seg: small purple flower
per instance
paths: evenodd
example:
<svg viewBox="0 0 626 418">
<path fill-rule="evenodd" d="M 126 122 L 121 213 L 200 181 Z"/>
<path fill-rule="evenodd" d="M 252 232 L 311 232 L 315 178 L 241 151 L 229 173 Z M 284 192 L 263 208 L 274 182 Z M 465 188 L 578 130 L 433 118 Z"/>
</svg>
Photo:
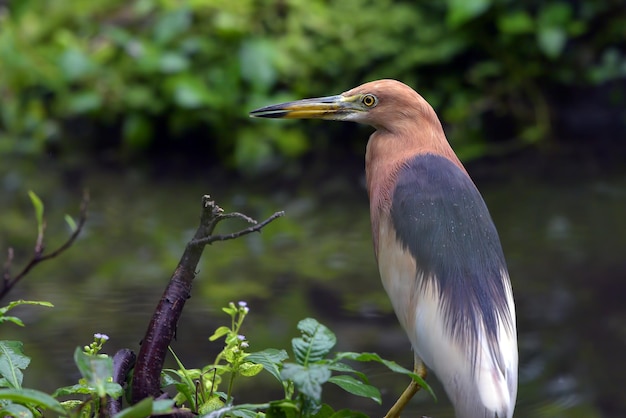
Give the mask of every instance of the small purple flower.
<svg viewBox="0 0 626 418">
<path fill-rule="evenodd" d="M 101 333 L 95 333 L 94 335 L 94 339 L 96 339 L 106 341 L 109 339 L 108 335 Z"/>
<path fill-rule="evenodd" d="M 238 306 L 243 308 L 247 307 L 247 302 L 243 301 L 239 301 L 238 304 Z"/>
<path fill-rule="evenodd" d="M 246 339 L 244 335 L 238 335 L 237 338 L 241 341 L 245 341 L 245 339 Z"/>
</svg>

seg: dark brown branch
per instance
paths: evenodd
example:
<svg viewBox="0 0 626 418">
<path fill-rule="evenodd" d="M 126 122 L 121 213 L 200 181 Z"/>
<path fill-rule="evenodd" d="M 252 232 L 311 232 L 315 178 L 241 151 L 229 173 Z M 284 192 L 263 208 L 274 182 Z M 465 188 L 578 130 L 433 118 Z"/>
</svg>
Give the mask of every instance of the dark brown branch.
<svg viewBox="0 0 626 418">
<path fill-rule="evenodd" d="M 124 387 L 129 373 L 135 364 L 136 356 L 134 352 L 128 349 L 119 349 L 113 357 L 113 382 L 117 383 L 123 387 Z M 118 413 L 122 410 L 122 396 L 115 398 L 109 398 L 106 405 L 107 409 L 107 414 L 111 417 Z"/>
<path fill-rule="evenodd" d="M 81 203 L 79 219 L 75 229 L 67 240 L 59 247 L 55 250 L 47 254 L 43 254 L 44 250 L 43 239 L 43 233 L 45 230 L 45 221 L 37 238 L 33 256 L 22 270 L 16 276 L 12 278 L 10 274 L 10 270 L 13 260 L 13 250 L 9 249 L 8 257 L 3 269 L 3 274 L 2 289 L 0 289 L 0 300 L 24 277 L 37 265 L 42 262 L 56 257 L 72 246 L 75 241 L 81 232 L 87 219 L 87 210 L 89 202 L 89 193 L 85 189 Z"/>
<path fill-rule="evenodd" d="M 160 375 L 167 353 L 167 349 L 175 335 L 176 327 L 186 301 L 190 297 L 192 284 L 198 263 L 206 245 L 212 242 L 236 238 L 259 230 L 277 218 L 283 215 L 283 212 L 278 212 L 259 224 L 247 216 L 239 213 L 226 213 L 206 194 L 202 199 L 202 212 L 199 226 L 192 240 L 189 241 L 153 315 L 141 345 L 134 371 L 132 386 L 132 400 L 134 404 L 149 396 L 156 398 L 161 394 L 160 385 Z M 222 235 L 212 235 L 215 228 L 220 221 L 237 218 L 256 224 L 251 227 L 232 234 Z"/>
</svg>

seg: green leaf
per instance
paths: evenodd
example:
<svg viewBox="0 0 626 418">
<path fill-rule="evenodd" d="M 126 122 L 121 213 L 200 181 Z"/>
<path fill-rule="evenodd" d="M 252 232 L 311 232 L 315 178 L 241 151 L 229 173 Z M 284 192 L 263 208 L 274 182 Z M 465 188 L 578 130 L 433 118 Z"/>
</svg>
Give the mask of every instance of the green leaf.
<svg viewBox="0 0 626 418">
<path fill-rule="evenodd" d="M 243 79 L 264 89 L 268 90 L 275 82 L 277 78 L 277 74 L 273 63 L 274 53 L 276 46 L 267 39 L 251 38 L 242 43 L 239 52 L 239 58 L 241 65 L 241 75 Z"/>
<path fill-rule="evenodd" d="M 336 336 L 328 328 L 311 318 L 306 318 L 298 323 L 297 328 L 302 332 L 302 337 L 292 339 L 292 347 L 297 362 L 302 365 L 307 365 L 311 362 L 315 362 L 324 358 L 336 344 Z"/>
<path fill-rule="evenodd" d="M 18 306 L 25 305 L 33 305 L 49 307 L 53 307 L 54 305 L 49 302 L 45 301 L 32 301 L 19 299 L 21 300 L 11 301 L 7 306 L 0 308 L 0 316 L 4 314 L 14 308 Z"/>
<path fill-rule="evenodd" d="M 394 372 L 397 373 L 406 375 L 410 377 L 415 381 L 423 388 L 430 393 L 433 398 L 437 399 L 434 393 L 428 384 L 417 374 L 401 366 L 394 362 L 381 358 L 377 353 L 365 353 L 344 352 L 336 354 L 335 361 L 344 360 L 350 360 L 364 362 L 374 361 L 382 364 Z"/>
<path fill-rule="evenodd" d="M 352 377 L 347 375 L 332 376 L 328 381 L 340 387 L 350 393 L 358 396 L 370 398 L 379 404 L 382 404 L 382 400 L 380 392 L 377 388 Z"/>
<path fill-rule="evenodd" d="M 111 382 L 113 371 L 112 359 L 107 356 L 95 355 L 89 355 L 83 352 L 81 348 L 77 347 L 74 354 L 74 359 L 77 366 L 82 375 L 86 380 L 88 384 L 94 388 L 95 392 L 98 397 L 103 397 L 107 395 L 114 397 L 120 397 L 123 393 L 123 389 L 119 384 Z"/>
<path fill-rule="evenodd" d="M 114 415 L 115 418 L 143 418 L 148 417 L 152 414 L 153 408 L 153 397 L 147 397 L 134 405 L 130 407 L 125 409 L 117 414 Z"/>
<path fill-rule="evenodd" d="M 255 418 L 259 417 L 259 415 L 256 411 L 252 410 L 245 409 L 233 408 L 229 413 L 230 416 L 241 418 Z"/>
<path fill-rule="evenodd" d="M 205 402 L 198 406 L 198 411 L 199 415 L 204 415 L 222 408 L 225 404 L 220 398 L 216 396 L 212 396 Z"/>
<path fill-rule="evenodd" d="M 9 416 L 23 418 L 32 418 L 33 414 L 31 410 L 24 406 L 19 404 L 14 403 L 10 403 L 0 407 L 0 416 L 5 417 Z"/>
<path fill-rule="evenodd" d="M 71 399 L 73 400 L 62 401 L 60 402 L 66 411 L 69 411 L 80 408 L 81 408 L 82 405 L 84 410 L 85 409 L 89 410 L 90 406 L 89 404 L 85 405 L 84 406 L 84 401 L 76 399 Z M 84 412 L 87 413 L 87 411 Z"/>
<path fill-rule="evenodd" d="M 497 23 L 499 30 L 503 33 L 515 35 L 519 34 L 532 33 L 534 29 L 534 22 L 531 16 L 525 11 L 514 11 L 510 13 L 503 14 L 498 18 Z"/>
<path fill-rule="evenodd" d="M 12 316 L 0 316 L 0 323 L 5 322 L 11 322 L 19 326 L 25 327 L 23 326 L 25 326 L 23 322 L 20 318 Z"/>
<path fill-rule="evenodd" d="M 23 344 L 19 341 L 8 341 L 4 340 L 0 342 L 0 374 L 12 388 L 19 389 L 22 387 L 23 375 L 22 370 L 26 369 L 30 362 L 30 358 L 23 354 Z"/>
<path fill-rule="evenodd" d="M 103 104 L 103 97 L 96 91 L 82 91 L 74 94 L 67 98 L 66 109 L 70 114 L 83 114 L 99 110 Z"/>
<path fill-rule="evenodd" d="M 7 400 L 19 403 L 25 405 L 30 405 L 52 410 L 61 414 L 65 415 L 65 411 L 59 402 L 48 394 L 32 389 L 0 389 L 0 400 Z"/>
<path fill-rule="evenodd" d="M 256 375 L 262 371 L 263 370 L 263 366 L 262 364 L 258 364 L 247 361 L 239 365 L 239 367 L 238 372 L 243 376 L 251 377 Z"/>
<path fill-rule="evenodd" d="M 180 383 L 180 380 L 178 380 L 171 376 L 170 373 L 174 374 L 178 377 L 180 377 L 178 371 L 171 369 L 163 369 L 161 373 L 161 387 L 165 387 L 179 383 Z"/>
<path fill-rule="evenodd" d="M 321 403 L 322 384 L 328 381 L 331 376 L 331 372 L 328 366 L 323 364 L 312 364 L 307 367 L 299 364 L 287 363 L 281 372 L 281 377 L 285 380 L 291 380 L 296 389 L 316 403 Z"/>
<path fill-rule="evenodd" d="M 332 371 L 342 372 L 355 373 L 360 373 L 351 366 L 345 363 L 337 362 L 332 362 L 328 364 Z"/>
<path fill-rule="evenodd" d="M 167 414 L 171 413 L 174 406 L 174 400 L 172 399 L 161 399 L 153 401 L 153 405 L 152 413 L 153 415 L 162 414 Z"/>
<path fill-rule="evenodd" d="M 550 58 L 556 58 L 561 55 L 561 53 L 564 49 L 567 38 L 565 30 L 559 27 L 541 27 L 537 33 L 537 41 L 540 48 L 544 54 Z"/>
<path fill-rule="evenodd" d="M 311 418 L 328 418 L 334 415 L 335 413 L 334 409 L 329 405 L 327 404 L 323 404 L 320 408 Z"/>
<path fill-rule="evenodd" d="M 211 93 L 208 89 L 206 83 L 199 77 L 193 76 L 188 73 L 181 73 L 169 79 L 164 85 L 170 93 L 175 104 L 185 109 L 196 109 L 210 104 L 212 98 Z"/>
<path fill-rule="evenodd" d="M 67 81 L 75 81 L 86 77 L 94 71 L 95 67 L 89 55 L 77 48 L 72 48 L 64 51 L 59 57 L 58 64 L 62 74 Z"/>
<path fill-rule="evenodd" d="M 221 326 L 209 337 L 209 341 L 214 341 L 229 333 L 231 329 L 225 326 Z"/>
<path fill-rule="evenodd" d="M 466 22 L 484 13 L 491 6 L 492 0 L 447 0 L 448 9 L 447 14 L 447 23 L 452 27 L 457 27 Z"/>
<path fill-rule="evenodd" d="M 190 64 L 188 59 L 183 55 L 179 53 L 173 52 L 166 52 L 159 58 L 159 62 L 160 70 L 164 73 L 175 73 L 187 70 Z"/>
<path fill-rule="evenodd" d="M 296 405 L 295 401 L 291 400 L 283 399 L 285 400 L 274 401 L 270 402 L 270 406 L 266 411 L 266 418 L 296 418 L 299 414 L 298 406 Z"/>
<path fill-rule="evenodd" d="M 152 25 L 154 34 L 154 40 L 158 43 L 165 44 L 171 41 L 176 37 L 186 32 L 189 28 L 192 22 L 192 16 L 190 10 L 184 6 L 180 8 L 177 8 L 168 13 L 160 14 L 156 24 Z"/>
<path fill-rule="evenodd" d="M 282 381 L 280 375 L 280 366 L 282 366 L 283 361 L 287 359 L 288 355 L 286 351 L 270 348 L 258 352 L 250 353 L 246 358 L 247 361 L 263 365 L 263 368 L 275 377 L 278 381 Z"/>
<path fill-rule="evenodd" d="M 38 227 L 38 231 L 39 235 L 43 235 L 43 222 L 44 206 L 40 198 L 31 190 L 29 190 L 28 193 L 35 211 L 36 219 Z"/>
<path fill-rule="evenodd" d="M 543 3 L 543 7 L 539 11 L 538 19 L 540 26 L 556 26 L 563 27 L 572 21 L 572 15 L 573 11 L 571 5 L 565 2 L 557 1 Z"/>
<path fill-rule="evenodd" d="M 66 223 L 70 229 L 70 230 L 73 234 L 76 230 L 77 228 L 77 225 L 74 219 L 68 214 L 67 215 L 66 213 L 65 218 Z"/>
<path fill-rule="evenodd" d="M 93 388 L 87 385 L 79 383 L 71 386 L 62 387 L 58 389 L 51 395 L 56 398 L 64 396 L 89 394 L 88 395 L 93 394 Z"/>
<path fill-rule="evenodd" d="M 351 410 L 349 409 L 343 409 L 339 411 L 338 411 L 332 415 L 331 416 L 330 418 L 369 418 L 368 416 L 360 412 Z"/>
</svg>

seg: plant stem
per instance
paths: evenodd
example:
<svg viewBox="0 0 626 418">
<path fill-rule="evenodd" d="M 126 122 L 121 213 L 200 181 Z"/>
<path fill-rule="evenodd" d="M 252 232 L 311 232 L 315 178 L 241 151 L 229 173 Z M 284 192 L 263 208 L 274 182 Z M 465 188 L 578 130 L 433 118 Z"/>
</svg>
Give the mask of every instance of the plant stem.
<svg viewBox="0 0 626 418">
<path fill-rule="evenodd" d="M 236 373 L 235 372 L 231 372 L 230 380 L 229 381 L 229 385 L 227 393 L 227 397 L 226 404 L 229 404 L 231 401 L 231 395 L 234 382 L 236 375 Z"/>
</svg>

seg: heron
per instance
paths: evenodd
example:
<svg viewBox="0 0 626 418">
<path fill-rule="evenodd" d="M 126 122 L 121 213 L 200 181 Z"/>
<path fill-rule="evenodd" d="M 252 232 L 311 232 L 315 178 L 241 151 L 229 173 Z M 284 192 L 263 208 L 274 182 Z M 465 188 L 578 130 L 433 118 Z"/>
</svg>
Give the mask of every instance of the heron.
<svg viewBox="0 0 626 418">
<path fill-rule="evenodd" d="M 415 373 L 425 378 L 427 369 L 433 372 L 441 382 L 459 418 L 512 418 L 517 395 L 518 351 L 514 300 L 508 270 L 498 234 L 485 202 L 470 176 L 448 142 L 440 121 L 431 105 L 413 89 L 402 82 L 388 79 L 369 82 L 338 95 L 306 99 L 268 106 L 249 112 L 252 117 L 295 119 L 323 119 L 358 122 L 375 128 L 366 145 L 365 169 L 375 256 L 384 289 L 388 295 L 396 315 L 413 348 Z M 413 380 L 387 414 L 387 418 L 399 417 L 403 409 L 420 387 Z"/>
</svg>

